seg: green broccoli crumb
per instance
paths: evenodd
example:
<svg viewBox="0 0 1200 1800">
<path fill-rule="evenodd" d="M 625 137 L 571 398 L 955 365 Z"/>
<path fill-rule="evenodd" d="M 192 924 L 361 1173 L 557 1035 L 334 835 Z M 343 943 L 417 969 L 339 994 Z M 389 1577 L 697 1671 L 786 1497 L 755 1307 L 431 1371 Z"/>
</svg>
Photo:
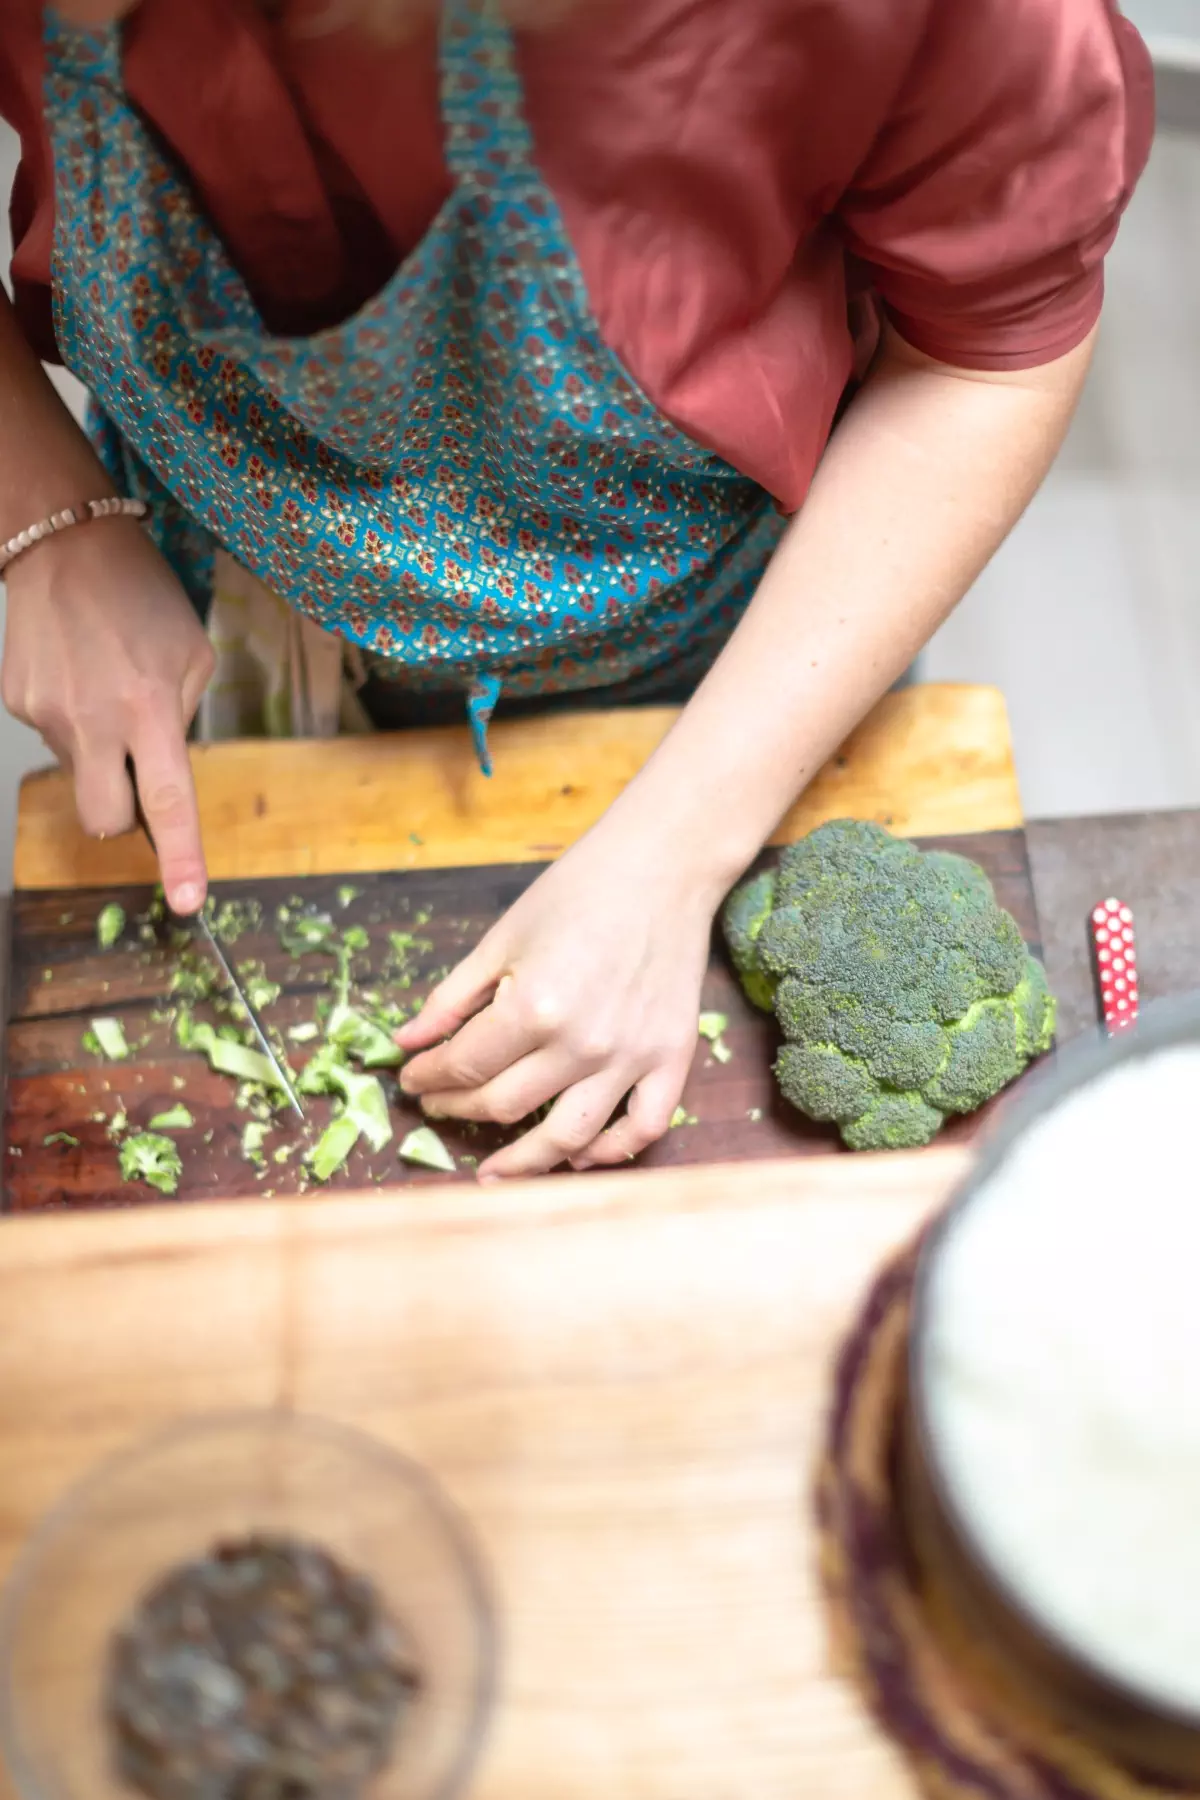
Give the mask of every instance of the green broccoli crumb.
<svg viewBox="0 0 1200 1800">
<path fill-rule="evenodd" d="M 191 1129 L 195 1123 L 194 1117 L 185 1105 L 178 1104 L 152 1117 L 149 1128 L 152 1132 Z"/>
<path fill-rule="evenodd" d="M 337 891 L 337 898 L 339 906 L 343 909 L 348 908 L 360 895 L 361 890 L 353 885 L 346 884 L 339 887 Z"/>
<path fill-rule="evenodd" d="M 123 934 L 126 923 L 126 915 L 124 909 L 117 902 L 110 902 L 101 909 L 96 922 L 96 937 L 99 948 L 104 951 L 113 948 Z"/>
<path fill-rule="evenodd" d="M 59 1145 L 66 1147 L 78 1147 L 80 1142 L 78 1138 L 65 1131 L 57 1131 L 46 1135 L 43 1139 L 43 1146 L 48 1147 Z"/>
</svg>

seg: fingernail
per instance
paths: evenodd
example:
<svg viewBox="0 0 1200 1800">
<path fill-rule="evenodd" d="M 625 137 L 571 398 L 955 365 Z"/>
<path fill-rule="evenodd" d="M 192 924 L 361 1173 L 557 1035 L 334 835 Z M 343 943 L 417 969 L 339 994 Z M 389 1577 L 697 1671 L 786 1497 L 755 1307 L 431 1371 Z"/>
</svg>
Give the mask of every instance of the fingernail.
<svg viewBox="0 0 1200 1800">
<path fill-rule="evenodd" d="M 191 914 L 198 911 L 202 903 L 202 890 L 197 884 L 185 883 L 174 891 L 172 902 L 173 910 L 182 914 Z"/>
<path fill-rule="evenodd" d="M 449 1116 L 434 1103 L 421 1099 L 420 1103 L 422 1111 L 427 1118 L 440 1121 L 445 1119 Z"/>
<path fill-rule="evenodd" d="M 574 1172 L 586 1172 L 596 1166 L 593 1160 L 585 1157 L 571 1159 L 570 1166 Z"/>
<path fill-rule="evenodd" d="M 501 1185 L 501 1177 L 493 1174 L 478 1173 L 477 1180 L 479 1185 L 488 1187 Z"/>
</svg>

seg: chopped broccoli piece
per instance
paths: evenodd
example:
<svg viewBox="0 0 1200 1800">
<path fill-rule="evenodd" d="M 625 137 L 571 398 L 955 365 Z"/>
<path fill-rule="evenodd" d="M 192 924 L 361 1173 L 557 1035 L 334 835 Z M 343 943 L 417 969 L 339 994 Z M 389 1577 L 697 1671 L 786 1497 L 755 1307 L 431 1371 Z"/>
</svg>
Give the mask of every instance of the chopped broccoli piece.
<svg viewBox="0 0 1200 1800">
<path fill-rule="evenodd" d="M 249 961 L 238 964 L 237 972 L 243 983 L 246 997 L 257 1013 L 271 1005 L 278 999 L 282 991 L 280 984 L 270 980 L 261 961 Z"/>
<path fill-rule="evenodd" d="M 852 1149 L 913 1147 L 931 1141 L 948 1116 L 976 1110 L 1022 1072 L 1053 1040 L 1055 1008 L 1041 965 L 1028 953 L 1015 920 L 998 905 L 985 872 L 953 852 L 924 852 L 873 824 L 843 819 L 823 826 L 783 853 L 776 873 L 753 876 L 728 899 L 722 918 L 732 957 L 750 1000 L 773 1008 L 786 1039 L 775 1070 L 784 1096 L 813 1120 L 834 1122 Z"/>
<path fill-rule="evenodd" d="M 291 1041 L 301 1044 L 314 1041 L 320 1037 L 321 1033 L 320 1025 L 315 1021 L 303 1021 L 289 1028 L 286 1034 Z"/>
<path fill-rule="evenodd" d="M 126 920 L 125 910 L 117 902 L 110 902 L 101 909 L 96 922 L 96 939 L 100 949 L 107 950 L 115 946 L 124 931 Z"/>
<path fill-rule="evenodd" d="M 265 1162 L 264 1149 L 265 1140 L 270 1127 L 266 1122 L 253 1119 L 247 1122 L 243 1129 L 241 1141 L 242 1154 L 246 1161 L 262 1166 Z"/>
<path fill-rule="evenodd" d="M 454 1158 L 436 1132 L 430 1126 L 422 1126 L 414 1129 L 407 1134 L 399 1149 L 399 1158 L 411 1164 L 440 1172 L 452 1173 L 456 1171 Z"/>
<path fill-rule="evenodd" d="M 354 886 L 346 884 L 338 888 L 337 893 L 338 904 L 343 909 L 347 908 L 359 897 L 361 890 Z"/>
<path fill-rule="evenodd" d="M 110 1017 L 92 1019 L 89 1032 L 85 1033 L 83 1042 L 86 1049 L 109 1060 L 125 1060 L 129 1055 L 129 1048 L 121 1021 Z"/>
<path fill-rule="evenodd" d="M 394 963 L 397 967 L 403 969 L 406 965 L 412 952 L 427 953 L 434 948 L 431 940 L 416 935 L 410 931 L 393 930 L 387 933 Z"/>
<path fill-rule="evenodd" d="M 64 1131 L 58 1131 L 46 1135 L 43 1139 L 43 1146 L 48 1147 L 59 1145 L 66 1147 L 78 1147 L 80 1140 L 71 1134 Z"/>
<path fill-rule="evenodd" d="M 366 951 L 370 945 L 370 937 L 366 929 L 360 925 L 354 925 L 347 928 L 343 934 L 343 944 L 352 951 Z"/>
<path fill-rule="evenodd" d="M 280 1078 L 269 1058 L 261 1052 L 245 1045 L 239 1041 L 232 1041 L 204 1021 L 192 1027 L 188 1047 L 202 1051 L 207 1057 L 211 1068 L 216 1072 L 244 1082 L 250 1082 L 277 1089 L 281 1086 Z"/>
<path fill-rule="evenodd" d="M 306 1159 L 307 1168 L 318 1181 L 328 1181 L 345 1162 L 356 1144 L 359 1135 L 358 1126 L 348 1113 L 343 1113 L 332 1120 Z"/>
<path fill-rule="evenodd" d="M 724 1040 L 723 1034 L 728 1027 L 728 1016 L 719 1012 L 706 1012 L 699 1015 L 698 1034 L 710 1044 L 713 1056 L 720 1063 L 725 1064 L 732 1060 L 732 1053 Z"/>
<path fill-rule="evenodd" d="M 335 954 L 338 947 L 334 925 L 329 915 L 305 911 L 294 907 L 283 907 L 279 912 L 280 940 L 282 946 L 290 955 L 301 956 L 312 953 Z"/>
<path fill-rule="evenodd" d="M 326 1042 L 310 1060 L 300 1075 L 297 1086 L 303 1094 L 336 1094 L 344 1101 L 345 1113 L 368 1140 L 374 1150 L 381 1150 L 392 1139 L 393 1131 L 382 1084 L 376 1076 L 355 1071 L 346 1064 L 337 1045 Z"/>
<path fill-rule="evenodd" d="M 685 1107 L 680 1105 L 675 1110 L 669 1123 L 669 1129 L 675 1129 L 685 1126 L 697 1125 L 698 1121 L 697 1117 L 689 1113 Z"/>
<path fill-rule="evenodd" d="M 186 1001 L 196 1001 L 210 998 L 217 984 L 215 972 L 208 965 L 186 956 L 181 956 L 173 971 L 169 987 L 170 994 Z"/>
<path fill-rule="evenodd" d="M 140 1180 L 165 1195 L 173 1196 L 177 1191 L 182 1172 L 182 1163 L 178 1148 L 172 1139 L 152 1132 L 145 1132 L 127 1138 L 120 1148 L 120 1172 L 125 1181 Z"/>
<path fill-rule="evenodd" d="M 347 1116 L 352 1119 L 376 1152 L 382 1149 L 392 1140 L 393 1131 L 385 1095 L 379 1079 L 371 1074 L 359 1074 L 334 1064 L 330 1071 L 329 1080 L 343 1097 Z"/>
<path fill-rule="evenodd" d="M 326 1029 L 327 1038 L 367 1069 L 397 1067 L 404 1061 L 404 1055 L 389 1033 L 373 1020 L 345 1004 L 335 1006 L 329 1017 Z"/>
<path fill-rule="evenodd" d="M 187 1129 L 193 1128 L 195 1122 L 194 1117 L 185 1105 L 178 1104 L 154 1116 L 150 1122 L 150 1130 L 156 1132 Z"/>
</svg>

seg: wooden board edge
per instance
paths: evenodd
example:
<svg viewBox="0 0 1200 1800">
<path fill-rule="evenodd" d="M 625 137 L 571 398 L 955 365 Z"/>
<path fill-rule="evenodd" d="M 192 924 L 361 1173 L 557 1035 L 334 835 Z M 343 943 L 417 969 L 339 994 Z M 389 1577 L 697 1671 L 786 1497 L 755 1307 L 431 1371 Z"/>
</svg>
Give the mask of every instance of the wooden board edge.
<svg viewBox="0 0 1200 1800">
<path fill-rule="evenodd" d="M 645 763 L 678 714 L 659 708 L 555 715 L 496 724 L 492 734 L 497 774 L 489 781 L 478 772 L 466 730 L 449 729 L 326 741 L 245 741 L 195 748 L 193 761 L 213 881 L 547 860 L 583 834 Z M 1005 703 L 998 688 L 933 683 L 888 694 L 817 777 L 787 817 L 772 841 L 786 841 L 835 816 L 874 817 L 903 835 L 928 836 L 1019 828 L 1023 821 Z M 138 835 L 102 842 L 84 837 L 76 822 L 71 784 L 60 770 L 28 775 L 20 788 L 13 880 L 17 890 L 76 889 L 154 880 L 153 859 Z"/>
<path fill-rule="evenodd" d="M 935 1146 L 921 1151 L 607 1172 L 585 1177 L 557 1176 L 485 1187 L 469 1181 L 382 1194 L 377 1190 L 341 1190 L 336 1196 L 259 1200 L 214 1199 L 186 1207 L 158 1201 L 120 1211 L 7 1215 L 0 1220 L 0 1264 L 8 1271 L 49 1266 L 64 1260 L 114 1263 L 221 1253 L 234 1244 L 376 1240 L 400 1234 L 494 1233 L 592 1221 L 615 1213 L 637 1219 L 687 1212 L 730 1211 L 772 1204 L 883 1204 L 900 1196 L 927 1196 L 931 1212 L 962 1182 L 974 1158 L 968 1147 Z"/>
</svg>

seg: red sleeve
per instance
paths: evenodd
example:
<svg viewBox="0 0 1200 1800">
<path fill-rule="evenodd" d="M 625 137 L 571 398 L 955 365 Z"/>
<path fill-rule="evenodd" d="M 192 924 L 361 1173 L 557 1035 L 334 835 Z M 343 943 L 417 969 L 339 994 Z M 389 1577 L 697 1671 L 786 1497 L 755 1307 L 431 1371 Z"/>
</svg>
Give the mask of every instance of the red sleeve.
<svg viewBox="0 0 1200 1800">
<path fill-rule="evenodd" d="M 1153 73 L 1145 46 L 1110 0 L 933 0 L 927 31 L 882 131 L 839 208 L 850 252 L 861 261 L 894 326 L 913 346 L 947 364 L 984 369 L 1031 367 L 1054 360 L 1083 341 L 1101 309 L 1104 257 L 1149 152 L 1154 122 Z"/>
<path fill-rule="evenodd" d="M 0 0 L 0 116 L 19 134 L 20 158 L 11 198 L 10 213 L 14 251 L 11 274 L 13 295 L 19 318 L 30 341 L 44 360 L 56 360 L 50 287 L 54 208 L 52 156 L 42 108 L 43 61 L 40 0 Z"/>
</svg>

